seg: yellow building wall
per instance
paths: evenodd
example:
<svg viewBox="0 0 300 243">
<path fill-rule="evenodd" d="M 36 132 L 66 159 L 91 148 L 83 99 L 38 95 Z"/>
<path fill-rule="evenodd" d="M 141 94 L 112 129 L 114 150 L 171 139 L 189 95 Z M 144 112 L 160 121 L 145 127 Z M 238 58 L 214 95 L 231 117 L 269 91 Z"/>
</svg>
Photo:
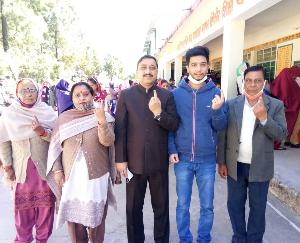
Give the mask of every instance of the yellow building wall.
<svg viewBox="0 0 300 243">
<path fill-rule="evenodd" d="M 238 12 L 245 4 L 252 0 L 202 0 L 199 5 L 176 31 L 172 37 L 167 41 L 172 43 L 165 44 L 159 54 L 158 59 L 164 56 L 173 54 L 183 50 L 190 46 L 194 41 L 202 36 L 206 36 L 210 31 L 218 26 L 221 26 L 223 20 L 234 12 Z"/>
<path fill-rule="evenodd" d="M 300 33 L 300 29 L 293 28 L 298 21 L 300 27 L 300 13 L 295 16 L 291 16 L 291 17 L 279 22 L 264 27 L 260 27 L 258 31 L 255 31 L 255 33 L 247 31 L 247 25 L 245 31 L 245 35 L 244 48 L 245 50 L 251 48 L 270 42 L 272 42 L 284 37 L 290 36 L 294 34 Z M 218 59 L 222 57 L 222 36 L 221 36 L 205 44 L 211 51 L 211 61 Z M 273 45 L 278 47 L 290 44 L 293 44 L 292 61 L 300 61 L 300 36 L 295 39 L 289 41 L 285 41 L 281 43 Z M 263 48 L 261 47 L 257 47 L 256 50 Z"/>
<path fill-rule="evenodd" d="M 300 11 L 299 14 L 290 17 L 278 22 L 271 24 L 273 25 L 263 26 L 263 23 L 255 33 L 247 31 L 247 24 L 246 22 L 244 50 L 245 49 L 264 43 L 278 39 L 278 38 L 287 36 L 296 33 L 300 32 L 300 29 L 296 30 L 294 27 L 297 22 L 300 28 Z"/>
</svg>

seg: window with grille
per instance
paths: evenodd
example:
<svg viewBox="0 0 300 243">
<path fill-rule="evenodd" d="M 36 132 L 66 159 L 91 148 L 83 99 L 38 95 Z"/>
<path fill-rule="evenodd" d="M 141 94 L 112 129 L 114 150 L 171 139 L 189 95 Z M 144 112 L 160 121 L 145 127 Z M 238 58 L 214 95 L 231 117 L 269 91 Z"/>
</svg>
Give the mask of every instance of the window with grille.
<svg viewBox="0 0 300 243">
<path fill-rule="evenodd" d="M 213 70 L 216 71 L 221 71 L 222 65 L 222 60 L 218 61 L 217 61 L 213 63 Z"/>
<path fill-rule="evenodd" d="M 257 51 L 257 65 L 260 65 L 264 67 L 265 69 L 266 74 L 265 79 L 271 81 L 275 80 L 274 79 L 275 73 L 276 51 L 277 47 L 271 47 L 269 48 L 268 48 Z"/>
<path fill-rule="evenodd" d="M 251 58 L 251 52 L 250 52 L 245 53 L 244 51 L 243 57 L 243 61 L 249 63 Z"/>
</svg>

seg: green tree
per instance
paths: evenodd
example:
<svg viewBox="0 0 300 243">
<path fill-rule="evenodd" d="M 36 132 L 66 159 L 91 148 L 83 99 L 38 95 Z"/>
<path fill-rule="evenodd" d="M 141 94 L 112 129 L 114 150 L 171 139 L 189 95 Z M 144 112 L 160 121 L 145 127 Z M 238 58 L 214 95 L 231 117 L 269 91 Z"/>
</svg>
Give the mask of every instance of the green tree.
<svg viewBox="0 0 300 243">
<path fill-rule="evenodd" d="M 99 60 L 95 51 L 90 50 L 90 48 L 87 48 L 86 53 L 81 59 L 80 63 L 78 66 L 79 69 L 87 76 L 98 76 L 102 71 L 100 63 L 100 60 Z"/>
<path fill-rule="evenodd" d="M 78 16 L 74 8 L 71 0 L 65 0 L 63 1 L 57 0 L 0 0 L 4 2 L 3 9 L 3 13 L 7 17 L 8 27 L 8 41 L 10 49 L 8 54 L 11 58 L 14 65 L 18 71 L 20 77 L 27 76 L 40 80 L 47 78 L 58 79 L 62 70 L 68 73 L 74 72 L 80 65 L 88 75 L 92 73 L 98 73 L 101 71 L 99 61 L 95 55 L 90 56 L 88 60 L 84 57 L 88 46 L 90 46 L 86 41 L 78 23 Z M 2 70 L 9 70 L 9 68 L 1 67 Z"/>
<path fill-rule="evenodd" d="M 129 75 L 126 77 L 126 80 L 132 80 L 136 79 L 136 73 L 133 73 Z"/>
<path fill-rule="evenodd" d="M 104 59 L 103 71 L 104 71 L 109 79 L 112 80 L 114 77 L 123 78 L 124 74 L 124 70 L 121 62 L 118 58 L 111 55 L 107 55 Z"/>
</svg>

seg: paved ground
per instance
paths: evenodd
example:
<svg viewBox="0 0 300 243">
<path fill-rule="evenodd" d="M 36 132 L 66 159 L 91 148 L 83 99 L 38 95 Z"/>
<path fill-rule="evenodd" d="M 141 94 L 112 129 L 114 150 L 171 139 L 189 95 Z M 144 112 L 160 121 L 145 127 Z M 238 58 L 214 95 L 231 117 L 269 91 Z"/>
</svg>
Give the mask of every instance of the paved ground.
<svg viewBox="0 0 300 243">
<path fill-rule="evenodd" d="M 276 178 L 280 181 L 284 182 L 284 184 L 291 188 L 300 193 L 300 183 L 299 179 L 300 171 L 300 149 L 298 148 L 293 148 L 287 147 L 287 150 L 277 151 L 275 151 L 275 178 Z"/>
<path fill-rule="evenodd" d="M 267 228 L 264 240 L 265 243 L 296 243 L 300 242 L 300 217 L 288 208 L 277 199 L 270 195 L 267 210 Z M 215 218 L 213 230 L 213 243 L 229 243 L 231 236 L 231 228 L 226 207 L 226 197 L 227 193 L 225 180 L 220 179 L 217 175 L 215 187 Z M 116 212 L 111 208 L 109 208 L 108 217 L 106 221 L 107 227 L 106 231 L 105 242 L 110 243 L 126 243 L 125 198 L 125 183 L 120 186 L 115 187 L 115 192 L 118 199 L 118 211 Z M 11 203 L 10 198 L 10 193 L 0 185 L 0 243 L 9 243 L 13 242 L 15 232 L 14 228 Z M 175 214 L 176 203 L 175 182 L 173 168 L 170 168 L 170 211 L 171 233 L 170 242 L 178 242 L 176 229 Z M 147 195 L 145 201 L 144 216 L 145 226 L 146 242 L 153 242 L 153 215 L 150 203 L 149 193 Z M 191 206 L 191 226 L 193 234 L 196 235 L 199 210 L 196 185 L 194 183 L 192 203 Z M 67 236 L 66 228 L 55 230 L 48 243 L 66 243 L 70 242 Z"/>
</svg>

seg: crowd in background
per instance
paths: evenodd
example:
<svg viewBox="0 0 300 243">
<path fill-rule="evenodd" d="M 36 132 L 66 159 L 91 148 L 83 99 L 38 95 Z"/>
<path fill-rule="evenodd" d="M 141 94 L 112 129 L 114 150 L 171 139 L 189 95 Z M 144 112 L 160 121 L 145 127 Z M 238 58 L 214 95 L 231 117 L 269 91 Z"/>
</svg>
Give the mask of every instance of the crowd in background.
<svg viewBox="0 0 300 243">
<path fill-rule="evenodd" d="M 108 204 L 116 208 L 116 200 L 111 186 L 121 182 L 121 176 L 126 177 L 126 202 L 127 234 L 129 243 L 144 242 L 145 238 L 143 224 L 143 206 L 146 189 L 149 184 L 154 215 L 154 241 L 164 243 L 169 242 L 170 231 L 168 182 L 169 162 L 174 164 L 177 194 L 176 222 L 180 241 L 193 242 L 193 237 L 190 231 L 189 210 L 194 176 L 199 190 L 200 212 L 197 242 L 210 242 L 214 216 L 213 201 L 216 163 L 220 177 L 227 178 L 228 190 L 228 210 L 233 229 L 232 242 L 262 242 L 265 229 L 265 210 L 269 184 L 274 172 L 273 145 L 285 141 L 298 148 L 300 139 L 299 86 L 300 69 L 296 67 L 282 70 L 267 90 L 264 69 L 260 66 L 245 67 L 242 77 L 242 86 L 240 95 L 226 102 L 223 92 L 218 88 L 221 82 L 219 73 L 209 72 L 209 48 L 198 46 L 187 51 L 187 71 L 177 84 L 173 78 L 166 80 L 157 78 L 158 66 L 156 58 L 149 55 L 142 56 L 137 63 L 137 73 L 139 84 L 129 79 L 129 88 L 122 89 L 122 85 L 115 86 L 111 81 L 107 90 L 95 77 L 72 84 L 62 78 L 55 86 L 45 82 L 41 86 L 29 78 L 18 80 L 16 88 L 16 98 L 4 112 L 0 121 L 0 152 L 6 183 L 14 192 L 14 215 L 16 231 L 15 243 L 33 241 L 32 228 L 36 226 L 36 242 L 46 243 L 52 232 L 56 202 L 58 202 L 57 227 L 67 223 L 69 235 L 72 242 L 89 242 L 98 243 L 104 241 L 105 223 Z M 251 204 L 247 229 L 244 215 L 247 193 Z"/>
</svg>

